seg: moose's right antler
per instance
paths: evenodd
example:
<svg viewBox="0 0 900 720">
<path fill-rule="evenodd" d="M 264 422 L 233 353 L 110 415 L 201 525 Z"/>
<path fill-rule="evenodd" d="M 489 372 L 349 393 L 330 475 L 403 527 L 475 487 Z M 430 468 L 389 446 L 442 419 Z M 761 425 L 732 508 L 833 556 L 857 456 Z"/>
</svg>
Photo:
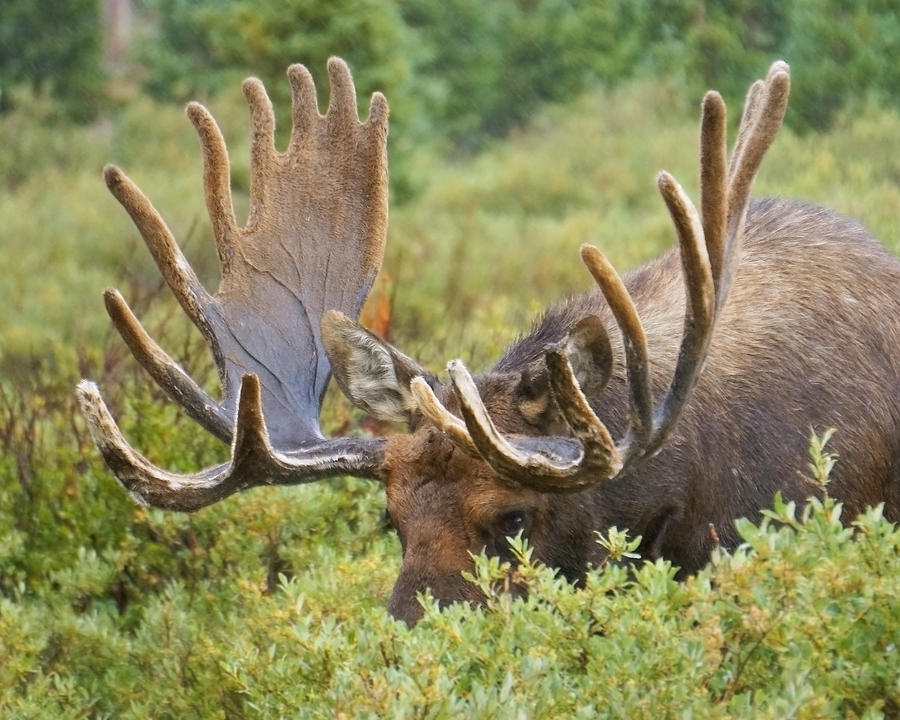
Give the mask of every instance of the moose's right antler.
<svg viewBox="0 0 900 720">
<path fill-rule="evenodd" d="M 733 262 L 741 242 L 752 181 L 784 118 L 789 90 L 789 68 L 784 62 L 773 63 L 765 81 L 757 81 L 750 88 L 731 160 L 727 162 L 725 104 L 717 92 L 709 92 L 703 99 L 701 123 L 701 214 L 671 175 L 660 172 L 657 184 L 672 217 L 680 247 L 686 299 L 683 336 L 671 384 L 653 408 L 648 369 L 649 363 L 645 334 L 631 297 L 615 270 L 596 248 L 583 246 L 582 257 L 608 303 L 623 338 L 630 395 L 629 429 L 622 439 L 615 443 L 604 423 L 594 413 L 576 379 L 565 350 L 566 343 L 548 349 L 545 355 L 552 393 L 576 441 L 568 438 L 505 437 L 495 428 L 471 376 L 460 361 L 452 361 L 447 368 L 463 415 L 462 422 L 441 405 L 428 384 L 418 377 L 411 386 L 421 411 L 461 446 L 478 452 L 501 476 L 512 482 L 548 492 L 569 492 L 612 479 L 659 450 L 688 399 L 703 366 L 719 311 L 725 302 L 731 282 Z M 601 322 L 580 322 L 567 341 L 609 343 Z"/>
<path fill-rule="evenodd" d="M 128 211 L 184 311 L 204 335 L 212 351 L 225 392 L 221 402 L 213 400 L 150 338 L 116 289 L 105 292 L 106 310 L 134 355 L 168 395 L 205 429 L 233 446 L 232 461 L 192 475 L 179 475 L 157 468 L 127 444 L 93 382 L 81 381 L 77 392 L 95 442 L 113 473 L 140 501 L 169 509 L 195 510 L 251 485 L 307 482 L 338 474 L 377 477 L 383 453 L 382 439 L 323 439 L 317 418 L 331 370 L 321 342 L 320 317 L 332 308 L 356 318 L 382 262 L 387 225 L 387 103 L 380 93 L 373 94 L 367 121 L 358 120 L 355 89 L 346 63 L 333 57 L 328 64 L 332 92 L 327 114 L 319 115 L 313 81 L 305 66 L 295 64 L 287 70 L 293 93 L 293 124 L 288 149 L 281 154 L 274 146 L 274 112 L 260 80 L 250 78 L 243 84 L 251 115 L 250 212 L 245 227 L 238 227 L 232 205 L 228 156 L 220 130 L 205 107 L 192 102 L 186 110 L 198 133 L 203 153 L 206 202 L 222 267 L 221 283 L 215 295 L 208 294 L 190 267 L 164 221 L 141 191 L 116 167 L 107 167 L 104 174 L 111 192 Z"/>
</svg>

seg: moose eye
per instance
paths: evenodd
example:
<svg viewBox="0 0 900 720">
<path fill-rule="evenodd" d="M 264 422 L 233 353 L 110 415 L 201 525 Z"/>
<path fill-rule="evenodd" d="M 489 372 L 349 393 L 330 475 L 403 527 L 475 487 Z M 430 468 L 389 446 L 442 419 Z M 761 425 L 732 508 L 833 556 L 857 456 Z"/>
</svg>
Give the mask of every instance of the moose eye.
<svg viewBox="0 0 900 720">
<path fill-rule="evenodd" d="M 514 510 L 502 514 L 497 519 L 495 523 L 495 529 L 498 535 L 507 537 L 514 536 L 521 532 L 523 535 L 527 533 L 530 527 L 531 521 L 530 512 L 523 510 Z"/>
</svg>

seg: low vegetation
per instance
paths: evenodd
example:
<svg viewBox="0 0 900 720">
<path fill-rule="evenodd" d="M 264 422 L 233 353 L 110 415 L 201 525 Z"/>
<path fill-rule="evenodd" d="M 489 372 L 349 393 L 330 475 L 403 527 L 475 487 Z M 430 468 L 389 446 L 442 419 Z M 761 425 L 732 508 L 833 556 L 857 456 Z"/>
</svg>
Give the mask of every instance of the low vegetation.
<svg viewBox="0 0 900 720">
<path fill-rule="evenodd" d="M 761 525 L 739 523 L 745 544 L 732 555 L 717 553 L 708 569 L 682 583 L 674 580 L 675 570 L 665 562 L 637 564 L 634 573 L 615 561 L 591 571 L 583 589 L 576 589 L 530 561 L 526 542 L 514 540 L 519 580 L 530 588 L 528 599 L 512 599 L 501 591 L 504 569 L 482 555 L 473 578 L 491 597 L 484 611 L 455 606 L 441 613 L 427 597 L 425 619 L 412 631 L 387 617 L 380 603 L 390 587 L 399 547 L 382 526 L 377 488 L 349 481 L 339 486 L 303 489 L 302 501 L 290 489 L 251 493 L 192 517 L 157 514 L 113 500 L 103 532 L 127 530 L 100 551 L 73 547 L 67 565 L 44 571 L 41 583 L 8 586 L 0 600 L 0 706 L 9 717 L 500 717 L 895 717 L 900 707 L 900 676 L 897 659 L 900 622 L 899 531 L 874 509 L 848 526 L 841 522 L 841 507 L 828 499 L 798 509 L 777 500 Z M 613 529 L 602 539 L 617 557 L 633 556 L 634 543 Z M 22 554 L 25 535 L 4 532 L 5 566 Z M 84 488 L 103 489 L 91 470 Z"/>
</svg>

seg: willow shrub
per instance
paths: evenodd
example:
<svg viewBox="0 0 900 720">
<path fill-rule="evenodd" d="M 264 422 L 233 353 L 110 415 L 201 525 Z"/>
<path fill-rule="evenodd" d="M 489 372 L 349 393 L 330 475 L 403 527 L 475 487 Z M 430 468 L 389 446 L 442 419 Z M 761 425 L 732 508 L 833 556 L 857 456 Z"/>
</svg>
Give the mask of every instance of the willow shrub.
<svg viewBox="0 0 900 720">
<path fill-rule="evenodd" d="M 525 599 L 503 593 L 505 570 L 494 558 L 478 557 L 472 578 L 490 598 L 482 611 L 459 605 L 441 611 L 425 596 L 425 619 L 413 630 L 389 618 L 383 608 L 400 554 L 394 536 L 382 526 L 379 489 L 359 481 L 333 486 L 251 492 L 193 516 L 167 515 L 136 507 L 127 523 L 143 530 L 97 546 L 99 529 L 79 547 L 59 548 L 69 561 L 0 595 L 0 716 L 21 718 L 469 717 L 893 717 L 900 711 L 900 531 L 875 508 L 849 524 L 841 523 L 841 505 L 828 498 L 797 507 L 778 498 L 759 524 L 737 521 L 744 544 L 732 554 L 716 551 L 708 568 L 683 582 L 675 579 L 676 569 L 663 560 L 627 566 L 614 560 L 590 572 L 583 588 L 575 588 L 532 559 L 526 542 L 513 539 L 519 581 L 530 589 Z M 636 541 L 613 529 L 601 541 L 615 558 L 633 557 Z M 3 529 L 4 563 L 21 551 L 21 535 Z"/>
</svg>

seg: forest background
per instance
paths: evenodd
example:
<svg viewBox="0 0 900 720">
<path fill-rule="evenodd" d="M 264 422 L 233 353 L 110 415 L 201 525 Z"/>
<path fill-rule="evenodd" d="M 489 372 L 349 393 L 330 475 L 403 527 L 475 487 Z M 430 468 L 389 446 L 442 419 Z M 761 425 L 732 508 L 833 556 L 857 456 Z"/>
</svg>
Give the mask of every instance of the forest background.
<svg viewBox="0 0 900 720">
<path fill-rule="evenodd" d="M 214 392 L 216 374 L 197 334 L 181 316 L 128 218 L 102 185 L 101 168 L 114 161 L 139 183 L 166 218 L 207 287 L 216 287 L 218 268 L 202 197 L 199 148 L 181 107 L 196 98 L 212 109 L 229 143 L 238 214 L 245 211 L 248 180 L 246 118 L 238 83 L 251 73 L 265 80 L 284 133 L 289 115 L 288 64 L 308 65 L 326 102 L 325 60 L 334 53 L 349 61 L 364 113 L 371 91 L 382 90 L 390 102 L 391 225 L 384 268 L 363 321 L 437 372 L 453 356 L 482 369 L 549 303 L 590 287 L 576 252 L 582 241 L 600 245 L 620 269 L 631 268 L 673 244 L 669 222 L 652 184 L 657 169 L 668 169 L 695 193 L 697 103 L 707 87 L 722 90 L 734 120 L 746 86 L 779 57 L 791 62 L 793 87 L 787 125 L 763 166 L 755 194 L 799 197 L 859 218 L 896 253 L 900 248 L 900 11 L 895 0 L 619 0 L 273 1 L 219 0 L 5 0 L 0 7 L 0 246 L 6 259 L 0 290 L 0 717 L 664 717 L 898 717 L 900 711 L 900 533 L 874 510 L 845 529 L 835 502 L 786 507 L 776 499 L 761 526 L 740 522 L 746 545 L 682 584 L 667 563 L 647 563 L 631 576 L 614 562 L 592 571 L 586 589 L 575 590 L 526 560 L 522 566 L 533 592 L 525 602 L 495 594 L 486 611 L 429 609 L 414 632 L 390 620 L 383 609 L 401 558 L 395 534 L 386 526 L 381 488 L 348 478 L 306 487 L 253 490 L 191 516 L 137 507 L 102 466 L 75 406 L 74 386 L 82 376 L 98 380 L 130 440 L 158 464 L 187 471 L 224 459 L 228 449 L 201 434 L 150 385 L 109 326 L 99 293 L 117 285 L 161 343 Z M 331 392 L 322 419 L 329 433 L 385 432 Z M 827 476 L 828 455 L 814 439 L 809 467 L 783 470 Z M 487 589 L 498 569 L 482 557 L 477 575 Z M 624 554 L 634 545 L 613 533 L 604 540 Z"/>
</svg>

